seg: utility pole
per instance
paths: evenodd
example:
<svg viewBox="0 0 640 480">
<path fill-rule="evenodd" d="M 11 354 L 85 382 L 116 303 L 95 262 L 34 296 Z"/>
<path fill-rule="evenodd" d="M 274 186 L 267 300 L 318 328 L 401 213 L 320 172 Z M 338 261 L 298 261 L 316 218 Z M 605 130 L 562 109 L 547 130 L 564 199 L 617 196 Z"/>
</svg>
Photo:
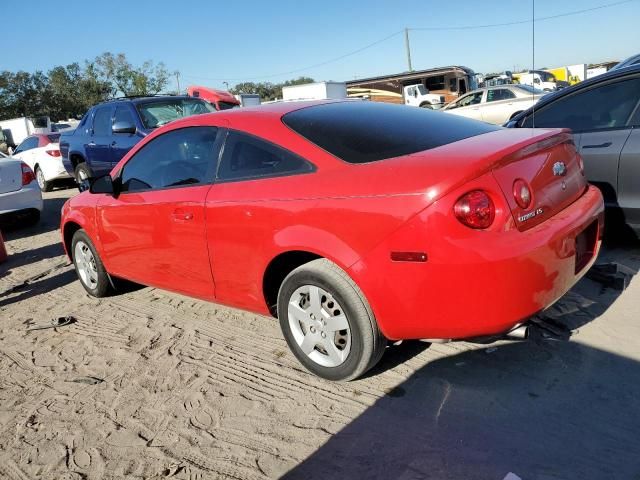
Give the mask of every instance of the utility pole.
<svg viewBox="0 0 640 480">
<path fill-rule="evenodd" d="M 409 28 L 405 28 L 405 44 L 407 57 L 408 67 L 409 72 L 413 71 L 411 60 L 410 46 L 409 33 Z"/>
<path fill-rule="evenodd" d="M 175 73 L 177 85 L 178 92 L 180 95 L 181 91 L 180 86 L 180 82 L 179 78 L 180 74 L 177 70 Z"/>
<path fill-rule="evenodd" d="M 227 92 L 229 89 L 229 83 L 226 81 L 221 82 L 225 85 Z"/>
</svg>

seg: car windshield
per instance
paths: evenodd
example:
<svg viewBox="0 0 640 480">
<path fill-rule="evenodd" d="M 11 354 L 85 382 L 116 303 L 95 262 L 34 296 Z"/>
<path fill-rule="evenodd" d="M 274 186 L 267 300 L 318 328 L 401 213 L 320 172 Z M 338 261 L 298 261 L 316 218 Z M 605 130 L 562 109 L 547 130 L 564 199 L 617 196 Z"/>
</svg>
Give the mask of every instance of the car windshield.
<svg viewBox="0 0 640 480">
<path fill-rule="evenodd" d="M 544 94 L 545 92 L 532 86 L 521 84 L 518 85 L 514 85 L 514 88 L 517 88 L 526 92 L 530 94 Z"/>
<path fill-rule="evenodd" d="M 177 98 L 175 99 L 167 99 L 138 103 L 136 106 L 145 128 L 150 129 L 159 127 L 177 119 L 193 115 L 215 112 L 215 108 L 203 100 L 190 98 Z"/>
</svg>

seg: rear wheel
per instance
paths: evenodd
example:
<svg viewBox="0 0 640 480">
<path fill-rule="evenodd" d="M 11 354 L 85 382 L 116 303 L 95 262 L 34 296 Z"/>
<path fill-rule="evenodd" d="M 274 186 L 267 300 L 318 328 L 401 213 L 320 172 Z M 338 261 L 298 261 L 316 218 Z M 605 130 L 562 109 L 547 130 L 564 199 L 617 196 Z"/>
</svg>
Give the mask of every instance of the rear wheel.
<svg viewBox="0 0 640 480">
<path fill-rule="evenodd" d="M 422 102 L 424 103 L 420 104 L 420 108 L 434 109 L 431 103 L 429 102 Z"/>
<path fill-rule="evenodd" d="M 358 287 L 344 271 L 326 259 L 318 259 L 301 266 L 290 273 L 282 283 L 278 297 L 278 316 L 283 334 L 290 348 L 299 361 L 312 373 L 329 380 L 352 380 L 362 375 L 380 360 L 386 345 L 386 340 L 379 330 L 376 321 L 365 297 Z"/>
<path fill-rule="evenodd" d="M 46 181 L 44 174 L 42 170 L 38 165 L 36 169 L 35 173 L 38 184 L 42 192 L 47 192 L 51 191 L 53 186 L 52 182 Z"/>
<path fill-rule="evenodd" d="M 76 166 L 75 171 L 75 176 L 76 182 L 79 186 L 84 180 L 91 178 L 92 174 L 88 166 L 84 163 L 81 163 Z"/>
<path fill-rule="evenodd" d="M 106 296 L 111 293 L 112 287 L 107 273 L 99 257 L 93 244 L 84 230 L 80 229 L 74 234 L 71 245 L 71 253 L 76 272 L 82 285 L 89 294 L 98 298 Z"/>
</svg>

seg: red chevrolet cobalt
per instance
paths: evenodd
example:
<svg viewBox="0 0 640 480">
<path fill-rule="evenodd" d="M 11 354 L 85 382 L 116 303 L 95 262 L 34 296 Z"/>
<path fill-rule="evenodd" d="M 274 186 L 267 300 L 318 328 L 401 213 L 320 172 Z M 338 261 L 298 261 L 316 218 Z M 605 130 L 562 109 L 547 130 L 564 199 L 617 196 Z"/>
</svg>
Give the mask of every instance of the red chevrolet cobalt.
<svg viewBox="0 0 640 480">
<path fill-rule="evenodd" d="M 594 262 L 600 247 L 603 222 L 603 200 L 598 190 L 586 183 L 581 159 L 568 132 L 560 129 L 507 129 L 425 109 L 359 101 L 314 103 L 283 103 L 185 118 L 160 128 L 135 146 L 108 175 L 93 180 L 89 189 L 64 204 L 61 226 L 64 245 L 84 288 L 94 297 L 109 295 L 115 277 L 278 317 L 285 338 L 295 356 L 309 371 L 331 380 L 356 379 L 381 358 L 388 339 L 461 339 L 506 333 L 549 306 L 570 289 Z"/>
</svg>

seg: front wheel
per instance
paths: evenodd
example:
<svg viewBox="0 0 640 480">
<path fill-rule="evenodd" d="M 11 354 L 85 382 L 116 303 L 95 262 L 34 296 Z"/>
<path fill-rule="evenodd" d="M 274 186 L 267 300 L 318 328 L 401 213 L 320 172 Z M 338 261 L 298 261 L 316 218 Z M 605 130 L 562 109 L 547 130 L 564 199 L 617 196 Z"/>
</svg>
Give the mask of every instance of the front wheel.
<svg viewBox="0 0 640 480">
<path fill-rule="evenodd" d="M 82 285 L 89 294 L 95 297 L 104 297 L 111 293 L 112 287 L 107 273 L 102 262 L 97 253 L 95 247 L 84 230 L 80 229 L 74 234 L 71 245 L 71 254 L 77 275 Z"/>
<path fill-rule="evenodd" d="M 312 373 L 329 380 L 352 380 L 362 375 L 379 361 L 386 347 L 386 340 L 378 328 L 377 323 L 364 295 L 350 277 L 336 265 L 325 259 L 318 259 L 298 267 L 287 276 L 281 285 L 278 297 L 278 317 L 284 337 L 296 358 Z"/>
<path fill-rule="evenodd" d="M 424 103 L 420 104 L 420 108 L 433 109 L 433 105 L 429 102 L 422 102 Z"/>
</svg>

